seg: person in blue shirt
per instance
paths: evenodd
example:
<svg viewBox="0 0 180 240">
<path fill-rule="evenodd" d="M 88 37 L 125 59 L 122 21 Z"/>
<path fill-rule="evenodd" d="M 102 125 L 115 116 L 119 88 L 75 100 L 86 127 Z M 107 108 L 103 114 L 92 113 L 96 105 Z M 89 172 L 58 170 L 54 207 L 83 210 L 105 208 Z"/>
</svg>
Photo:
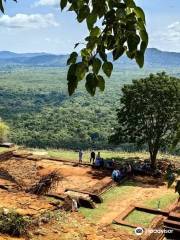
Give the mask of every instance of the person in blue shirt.
<svg viewBox="0 0 180 240">
<path fill-rule="evenodd" d="M 99 151 L 96 157 L 95 164 L 96 167 L 103 167 L 104 165 L 104 161 L 102 157 L 101 159 L 100 153 Z"/>
<path fill-rule="evenodd" d="M 112 174 L 112 178 L 115 182 L 119 182 L 123 177 L 123 175 L 121 171 L 117 169 L 113 170 Z"/>
</svg>

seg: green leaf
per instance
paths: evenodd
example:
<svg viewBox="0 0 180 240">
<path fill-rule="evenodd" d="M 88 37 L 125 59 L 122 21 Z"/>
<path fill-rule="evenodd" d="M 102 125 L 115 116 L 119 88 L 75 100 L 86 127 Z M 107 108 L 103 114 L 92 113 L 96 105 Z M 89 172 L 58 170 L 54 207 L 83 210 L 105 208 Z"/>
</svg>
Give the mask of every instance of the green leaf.
<svg viewBox="0 0 180 240">
<path fill-rule="evenodd" d="M 105 45 L 107 49 L 107 50 L 111 50 L 114 49 L 115 44 L 115 40 L 114 36 L 110 35 L 107 36 L 104 46 Z"/>
<path fill-rule="evenodd" d="M 3 5 L 2 0 L 0 0 L 0 9 L 4 14 L 4 9 Z"/>
<path fill-rule="evenodd" d="M 105 82 L 104 78 L 100 75 L 97 76 L 98 80 L 98 86 L 100 90 L 100 91 L 104 91 L 105 87 Z"/>
<path fill-rule="evenodd" d="M 97 20 L 97 14 L 93 12 L 91 13 L 90 13 L 86 20 L 87 22 L 88 29 L 91 30 L 92 29 L 94 25 Z"/>
<path fill-rule="evenodd" d="M 86 76 L 86 82 L 85 86 L 87 91 L 93 96 L 95 95 L 97 84 L 97 79 L 94 74 L 90 73 Z"/>
<path fill-rule="evenodd" d="M 67 65 L 68 65 L 76 63 L 76 62 L 78 55 L 76 52 L 72 52 L 68 60 L 67 61 Z"/>
<path fill-rule="evenodd" d="M 76 4 L 77 9 L 81 9 L 84 5 L 85 1 L 83 0 L 74 0 L 76 1 L 72 0 L 71 1 L 75 6 Z M 70 1 L 69 0 L 69 2 L 70 2 Z"/>
<path fill-rule="evenodd" d="M 86 48 L 85 48 L 81 50 L 81 56 L 84 57 L 90 57 L 91 55 L 91 50 Z"/>
<path fill-rule="evenodd" d="M 136 7 L 135 6 L 134 11 L 139 19 L 140 17 L 145 24 L 146 22 L 145 15 L 143 10 L 141 10 L 143 9 L 139 7 Z"/>
<path fill-rule="evenodd" d="M 93 72 L 96 74 L 98 74 L 102 64 L 100 59 L 96 58 L 94 58 L 93 61 L 92 65 L 93 69 Z"/>
<path fill-rule="evenodd" d="M 78 47 L 80 43 L 76 43 L 74 47 L 75 48 L 77 48 Z"/>
<path fill-rule="evenodd" d="M 70 80 L 68 82 L 68 90 L 69 96 L 73 96 L 72 95 L 75 91 L 78 85 L 78 82 L 75 76 L 72 76 Z"/>
<path fill-rule="evenodd" d="M 78 85 L 78 80 L 75 74 L 76 72 L 76 64 L 72 64 L 69 68 L 67 75 L 68 85 L 68 92 L 70 96 L 73 94 Z"/>
<path fill-rule="evenodd" d="M 102 67 L 103 70 L 105 74 L 109 77 L 110 77 L 113 69 L 113 64 L 110 62 L 104 62 L 103 66 Z"/>
<path fill-rule="evenodd" d="M 126 54 L 128 58 L 133 59 L 134 59 L 135 55 L 135 53 L 134 52 L 126 51 Z"/>
<path fill-rule="evenodd" d="M 93 27 L 90 33 L 91 36 L 98 37 L 100 36 L 101 32 L 100 28 L 96 26 L 94 29 Z"/>
<path fill-rule="evenodd" d="M 76 73 L 75 74 L 78 80 L 79 81 L 83 79 L 84 78 L 87 71 L 88 70 L 86 66 L 83 62 L 79 62 L 78 64 L 77 62 L 76 69 Z"/>
<path fill-rule="evenodd" d="M 88 37 L 84 40 L 88 41 L 87 46 L 85 46 L 89 49 L 94 50 L 94 49 L 98 43 L 98 39 L 99 38 L 90 36 Z"/>
<path fill-rule="evenodd" d="M 140 30 L 146 30 L 144 22 L 143 23 L 142 19 L 139 18 L 137 22 L 137 29 Z"/>
<path fill-rule="evenodd" d="M 132 0 L 124 0 L 124 1 L 128 7 L 132 8 L 136 7 L 136 5 L 134 1 Z"/>
<path fill-rule="evenodd" d="M 137 51 L 135 57 L 136 61 L 140 68 L 142 68 L 144 64 L 144 53 L 140 52 L 142 51 Z"/>
<path fill-rule="evenodd" d="M 129 51 L 132 52 L 137 50 L 137 47 L 140 42 L 140 37 L 138 35 L 132 34 L 128 36 L 128 40 L 127 40 Z"/>
<path fill-rule="evenodd" d="M 84 19 L 86 19 L 88 17 L 90 10 L 88 6 L 86 5 L 84 5 L 79 11 L 79 12 L 77 16 L 77 20 L 80 22 L 84 21 Z"/>
<path fill-rule="evenodd" d="M 67 5 L 68 0 L 61 0 L 60 3 L 61 10 L 63 10 Z"/>
<path fill-rule="evenodd" d="M 143 42 L 145 42 L 148 46 L 148 41 L 149 41 L 147 32 L 145 31 L 147 30 L 141 30 L 140 32 L 140 36 Z"/>
<path fill-rule="evenodd" d="M 125 48 L 120 46 L 116 48 L 115 48 L 113 52 L 113 59 L 114 61 L 121 57 L 124 53 L 125 49 Z"/>
<path fill-rule="evenodd" d="M 67 77 L 68 82 L 71 78 L 71 76 L 75 76 L 76 70 L 76 64 L 71 64 L 68 70 Z"/>
<path fill-rule="evenodd" d="M 105 48 L 102 48 L 102 46 L 99 50 L 99 54 L 102 60 L 106 62 L 107 60 L 107 54 L 105 52 Z"/>
<path fill-rule="evenodd" d="M 146 44 L 143 40 L 141 43 L 140 50 L 142 53 L 145 53 L 145 51 L 147 47 L 147 42 Z"/>
</svg>

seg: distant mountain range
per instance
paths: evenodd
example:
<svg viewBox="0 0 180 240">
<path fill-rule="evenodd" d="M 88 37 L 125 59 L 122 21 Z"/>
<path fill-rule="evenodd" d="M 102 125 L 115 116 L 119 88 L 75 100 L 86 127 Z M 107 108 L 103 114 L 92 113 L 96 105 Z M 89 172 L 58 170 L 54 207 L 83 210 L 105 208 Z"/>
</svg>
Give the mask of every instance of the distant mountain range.
<svg viewBox="0 0 180 240">
<path fill-rule="evenodd" d="M 46 53 L 42 52 L 43 53 L 17 53 L 6 51 L 0 51 L 0 66 L 33 66 L 54 67 L 65 67 L 68 57 L 68 55 L 58 55 Z M 157 49 L 153 48 L 149 48 L 146 52 L 145 59 L 145 66 L 148 67 L 179 67 L 180 65 L 180 53 L 172 52 L 161 51 Z M 136 66 L 135 62 L 128 59 L 127 57 L 123 56 L 123 57 L 115 62 L 115 66 L 118 67 L 125 67 Z M 108 57 L 111 59 L 111 56 Z"/>
</svg>

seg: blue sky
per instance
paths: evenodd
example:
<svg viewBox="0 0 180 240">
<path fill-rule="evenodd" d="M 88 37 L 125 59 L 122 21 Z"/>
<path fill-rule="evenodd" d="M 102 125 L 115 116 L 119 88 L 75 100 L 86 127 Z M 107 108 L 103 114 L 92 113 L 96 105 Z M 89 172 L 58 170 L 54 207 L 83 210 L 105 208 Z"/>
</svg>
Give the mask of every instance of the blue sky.
<svg viewBox="0 0 180 240">
<path fill-rule="evenodd" d="M 12 2 L 13 1 L 9 0 L 5 3 L 6 15 L 0 14 L 0 33 L 1 39 L 0 50 L 7 50 L 17 52 L 39 52 L 62 53 L 68 53 L 72 51 L 74 44 L 85 37 L 87 33 L 85 24 L 77 24 L 74 16 L 72 12 L 61 12 L 58 6 L 59 0 L 19 0 L 17 4 Z M 136 3 L 142 7 L 146 13 L 147 27 L 150 39 L 149 47 L 154 47 L 163 50 L 180 52 L 180 0 L 136 0 Z"/>
</svg>

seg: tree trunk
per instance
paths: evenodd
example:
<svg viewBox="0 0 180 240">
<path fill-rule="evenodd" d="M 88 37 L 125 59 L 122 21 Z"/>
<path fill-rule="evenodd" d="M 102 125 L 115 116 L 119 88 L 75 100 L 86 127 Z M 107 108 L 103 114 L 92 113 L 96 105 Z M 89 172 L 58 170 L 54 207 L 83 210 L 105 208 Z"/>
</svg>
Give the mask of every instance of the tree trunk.
<svg viewBox="0 0 180 240">
<path fill-rule="evenodd" d="M 157 161 L 157 157 L 158 149 L 155 148 L 152 152 L 150 152 L 151 167 L 154 171 L 156 168 Z"/>
</svg>

